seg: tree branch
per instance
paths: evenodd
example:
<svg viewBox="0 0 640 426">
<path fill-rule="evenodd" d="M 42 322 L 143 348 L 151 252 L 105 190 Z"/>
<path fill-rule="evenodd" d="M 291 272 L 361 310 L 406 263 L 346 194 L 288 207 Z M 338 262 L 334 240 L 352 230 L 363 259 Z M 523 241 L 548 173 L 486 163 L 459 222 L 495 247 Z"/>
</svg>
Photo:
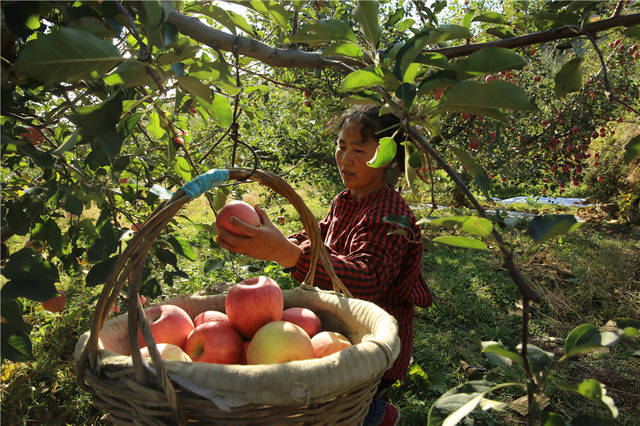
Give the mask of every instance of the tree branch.
<svg viewBox="0 0 640 426">
<path fill-rule="evenodd" d="M 345 68 L 345 63 L 361 68 L 362 64 L 357 61 L 351 61 L 347 58 L 334 58 L 321 56 L 320 52 L 308 52 L 296 49 L 285 49 L 277 48 L 247 37 L 238 37 L 238 54 L 259 60 L 268 65 L 276 67 L 299 68 Z M 575 27 L 565 26 L 512 38 L 484 43 L 469 44 L 427 51 L 440 53 L 449 58 L 466 56 L 476 51 L 489 47 L 516 48 L 560 39 L 577 37 L 582 34 L 576 32 Z M 187 16 L 174 10 L 169 13 L 168 21 L 177 27 L 179 32 L 215 49 L 226 51 L 232 51 L 236 36 L 210 27 L 200 21 L 196 18 Z M 625 27 L 640 24 L 640 13 L 616 16 L 584 25 L 581 30 L 588 33 L 594 33 L 616 27 Z"/>
<path fill-rule="evenodd" d="M 428 50 L 432 52 L 440 53 L 449 58 L 465 56 L 483 48 L 494 47 L 513 48 L 527 46 L 540 43 L 579 36 L 581 34 L 575 30 L 575 26 L 565 26 L 561 27 L 529 34 L 523 36 L 483 43 L 464 45 L 448 48 Z M 638 24 L 640 23 L 640 13 L 612 17 L 584 25 L 581 30 L 587 33 L 595 33 L 615 27 L 622 26 L 626 27 Z"/>
</svg>

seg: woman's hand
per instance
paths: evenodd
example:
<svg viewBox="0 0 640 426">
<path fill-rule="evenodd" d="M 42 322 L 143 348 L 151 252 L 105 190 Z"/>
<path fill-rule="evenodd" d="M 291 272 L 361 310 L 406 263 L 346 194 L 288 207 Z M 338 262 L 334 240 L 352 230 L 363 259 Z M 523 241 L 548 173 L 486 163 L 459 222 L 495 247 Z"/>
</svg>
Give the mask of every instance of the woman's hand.
<svg viewBox="0 0 640 426">
<path fill-rule="evenodd" d="M 262 225 L 261 227 L 256 227 L 248 224 L 233 216 L 230 219 L 231 223 L 243 233 L 243 235 L 238 235 L 225 230 L 221 227 L 218 228 L 218 235 L 216 238 L 217 243 L 222 247 L 228 250 L 262 260 L 276 261 L 285 268 L 295 266 L 301 254 L 302 250 L 298 245 L 287 239 L 281 231 L 270 220 L 264 211 L 257 206 L 253 206 L 260 217 Z"/>
</svg>

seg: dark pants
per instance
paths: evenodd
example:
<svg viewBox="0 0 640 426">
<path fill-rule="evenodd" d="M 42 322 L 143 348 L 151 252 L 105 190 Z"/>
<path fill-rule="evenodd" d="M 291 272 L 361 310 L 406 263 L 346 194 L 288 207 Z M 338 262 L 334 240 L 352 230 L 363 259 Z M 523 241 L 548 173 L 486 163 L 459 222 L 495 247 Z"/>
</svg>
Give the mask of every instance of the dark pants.
<svg viewBox="0 0 640 426">
<path fill-rule="evenodd" d="M 388 391 L 395 381 L 394 379 L 385 379 L 383 378 L 378 386 L 377 391 L 371 404 L 367 415 L 363 424 L 363 426 L 376 426 L 383 419 L 388 399 Z"/>
</svg>

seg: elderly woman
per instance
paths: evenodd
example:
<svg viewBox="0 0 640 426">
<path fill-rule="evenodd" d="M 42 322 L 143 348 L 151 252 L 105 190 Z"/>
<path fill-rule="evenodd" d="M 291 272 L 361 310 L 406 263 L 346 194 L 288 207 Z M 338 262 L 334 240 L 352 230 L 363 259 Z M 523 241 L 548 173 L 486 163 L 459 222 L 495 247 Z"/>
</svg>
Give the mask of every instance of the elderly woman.
<svg viewBox="0 0 640 426">
<path fill-rule="evenodd" d="M 378 107 L 366 105 L 347 110 L 343 115 L 336 147 L 335 158 L 345 189 L 334 198 L 329 214 L 318 224 L 336 273 L 355 297 L 374 302 L 398 320 L 401 351 L 392 368 L 385 372 L 376 396 L 365 421 L 365 425 L 379 425 L 396 424 L 398 417 L 398 410 L 385 400 L 386 391 L 397 380 L 402 380 L 407 372 L 413 348 L 413 328 L 414 306 L 426 307 L 431 304 L 431 294 L 421 274 L 422 244 L 418 238 L 420 231 L 413 213 L 401 196 L 388 182 L 394 174 L 393 168 L 401 168 L 403 150 L 399 149 L 397 158 L 385 167 L 373 168 L 366 163 L 373 158 L 381 138 L 396 134 L 396 142 L 403 142 L 397 118 L 390 114 L 380 116 Z M 239 236 L 220 229 L 217 241 L 223 248 L 259 259 L 276 261 L 292 274 L 297 281 L 302 282 L 310 264 L 311 243 L 304 232 L 285 237 L 269 219 L 263 210 L 255 206 L 262 222 L 262 227 L 254 227 L 233 217 L 230 221 L 246 235 Z M 398 227 L 383 220 L 388 215 L 409 216 L 414 237 L 410 240 L 398 234 L 388 234 Z M 319 262 L 314 284 L 318 287 L 332 289 L 331 281 Z"/>
</svg>

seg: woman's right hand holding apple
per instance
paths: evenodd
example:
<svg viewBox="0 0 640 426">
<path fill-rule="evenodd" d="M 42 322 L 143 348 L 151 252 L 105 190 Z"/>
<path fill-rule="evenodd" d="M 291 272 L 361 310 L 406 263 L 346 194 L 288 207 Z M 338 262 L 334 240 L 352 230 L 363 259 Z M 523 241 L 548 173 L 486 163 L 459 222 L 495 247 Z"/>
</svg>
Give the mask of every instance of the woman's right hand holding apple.
<svg viewBox="0 0 640 426">
<path fill-rule="evenodd" d="M 217 223 L 218 234 L 216 241 L 222 247 L 228 250 L 262 260 L 276 261 L 285 268 L 295 266 L 302 252 L 301 248 L 282 233 L 271 221 L 265 212 L 258 205 L 254 207 L 260 218 L 261 226 L 254 226 L 243 221 L 235 216 L 231 216 L 229 220 L 232 226 L 239 233 L 232 233 L 225 229 L 224 224 Z"/>
</svg>

